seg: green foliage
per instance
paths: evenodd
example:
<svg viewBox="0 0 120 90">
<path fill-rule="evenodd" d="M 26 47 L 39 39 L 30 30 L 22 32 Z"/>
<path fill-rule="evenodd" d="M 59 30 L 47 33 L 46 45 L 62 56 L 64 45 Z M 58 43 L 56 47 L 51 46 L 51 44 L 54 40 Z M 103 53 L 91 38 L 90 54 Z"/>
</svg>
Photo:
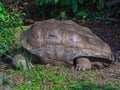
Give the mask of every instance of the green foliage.
<svg viewBox="0 0 120 90">
<path fill-rule="evenodd" d="M 63 20 L 67 19 L 66 11 L 61 11 L 59 17 L 58 15 L 58 19 Z"/>
<path fill-rule="evenodd" d="M 9 85 L 10 83 L 11 82 L 7 79 L 3 79 L 2 81 L 2 85 Z"/>
<path fill-rule="evenodd" d="M 98 3 L 98 8 L 100 9 L 104 8 L 104 0 L 99 0 Z"/>
<path fill-rule="evenodd" d="M 90 18 L 91 21 L 92 19 L 93 23 L 96 19 L 97 20 L 104 22 L 106 24 L 110 24 L 108 25 L 112 24 L 110 20 L 107 18 L 106 19 L 105 12 L 97 12 L 93 14 Z"/>
<path fill-rule="evenodd" d="M 15 48 L 15 42 L 14 44 L 15 39 L 14 34 L 14 30 L 12 30 L 16 27 L 20 26 L 23 22 L 23 17 L 21 16 L 23 16 L 22 12 L 17 10 L 18 9 L 13 8 L 12 10 L 13 11 L 8 13 L 5 9 L 2 3 L 0 3 L 0 55 L 7 53 L 14 48 Z"/>
<path fill-rule="evenodd" d="M 15 88 L 14 86 L 13 90 L 19 90 L 17 89 L 22 90 L 118 90 L 116 89 L 120 88 L 120 81 L 112 82 L 111 84 L 111 82 L 104 84 L 104 83 L 100 85 L 98 83 L 100 82 L 96 82 L 94 79 L 90 79 L 90 78 L 94 78 L 96 77 L 97 79 L 98 75 L 93 71 L 77 72 L 71 73 L 74 71 L 71 71 L 67 68 L 66 67 L 50 66 L 37 66 L 35 69 L 26 71 L 25 73 L 22 73 L 24 75 L 21 75 L 21 73 L 22 72 L 20 72 L 15 75 L 13 75 L 13 77 L 14 79 L 18 77 L 18 76 L 22 76 L 20 80 L 17 80 L 19 81 L 15 83 Z M 21 81 L 23 77 L 24 77 L 23 81 Z M 89 73 L 91 74 L 88 74 Z"/>
<path fill-rule="evenodd" d="M 84 11 L 78 11 L 75 16 L 76 17 L 82 17 L 84 20 L 88 15 L 88 13 Z"/>
<path fill-rule="evenodd" d="M 43 10 L 41 9 L 41 12 L 44 12 L 45 17 L 47 15 L 45 15 L 46 12 L 48 12 L 48 11 L 52 11 L 52 12 L 49 12 L 49 13 L 52 13 L 52 14 L 49 15 L 50 17 L 55 17 L 55 15 L 58 15 L 58 16 L 56 16 L 56 17 L 60 17 L 61 20 L 61 12 L 64 12 L 65 11 L 66 12 L 66 16 L 65 17 L 67 17 L 69 14 L 73 14 L 75 17 L 76 18 L 77 15 L 77 19 L 79 17 L 85 19 L 88 16 L 88 13 L 90 13 L 90 11 L 92 7 L 94 9 L 94 7 L 97 8 L 98 10 L 101 10 L 102 8 L 104 8 L 104 0 L 92 0 L 91 2 L 90 0 L 35 0 L 36 5 L 40 7 L 43 7 L 44 9 Z M 66 19 L 63 17 L 62 20 Z M 48 10 L 48 11 L 45 11 L 45 8 L 46 8 L 46 10 Z M 49 9 L 47 9 L 47 7 L 49 7 Z M 55 15 L 53 15 L 53 11 Z M 56 13 L 55 11 L 57 11 Z M 52 8 L 51 7 L 52 7 Z M 50 9 L 51 8 L 51 9 Z M 48 14 L 48 13 L 47 13 Z M 52 16 L 51 15 L 52 15 Z M 67 18 L 66 18 L 67 19 Z"/>
<path fill-rule="evenodd" d="M 50 4 L 60 4 L 62 6 L 69 5 L 70 6 L 71 4 L 72 8 L 72 11 L 75 13 L 78 11 L 79 5 L 86 4 L 88 1 L 89 3 L 89 0 L 35 0 L 36 5 L 41 6 L 47 5 Z M 97 3 L 97 5 L 99 9 L 104 8 L 104 0 L 93 0 L 90 2 L 94 2 L 91 4 Z"/>
<path fill-rule="evenodd" d="M 4 71 L 2 71 L 0 77 L 1 84 L 4 86 L 9 85 L 10 85 L 11 82 L 10 81 L 7 77 L 6 79 L 6 72 Z"/>
<path fill-rule="evenodd" d="M 8 52 L 10 48 L 11 50 L 13 45 L 14 46 L 12 39 L 13 41 L 14 39 L 14 31 L 13 33 L 12 29 L 8 28 L 2 28 L 4 29 L 0 29 L 0 53 L 1 55 L 7 52 L 7 50 Z"/>
</svg>

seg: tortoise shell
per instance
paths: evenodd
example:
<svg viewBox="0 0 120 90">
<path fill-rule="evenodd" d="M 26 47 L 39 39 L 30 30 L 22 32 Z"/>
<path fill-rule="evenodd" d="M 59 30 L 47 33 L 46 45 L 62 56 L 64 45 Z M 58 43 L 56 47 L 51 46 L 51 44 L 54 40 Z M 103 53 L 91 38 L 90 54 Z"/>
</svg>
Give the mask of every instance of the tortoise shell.
<svg viewBox="0 0 120 90">
<path fill-rule="evenodd" d="M 33 24 L 31 28 L 21 33 L 20 39 L 22 46 L 26 49 L 31 53 L 40 57 L 42 61 L 46 63 L 59 64 L 59 65 L 64 63 L 71 63 L 72 60 L 78 57 L 93 57 L 104 58 L 108 60 L 112 60 L 114 59 L 110 48 L 106 43 L 99 38 L 99 37 L 92 33 L 90 29 L 86 27 L 82 26 L 81 26 L 70 20 L 62 21 L 57 20 L 53 19 L 48 19 L 50 20 L 47 20 L 36 22 Z"/>
</svg>

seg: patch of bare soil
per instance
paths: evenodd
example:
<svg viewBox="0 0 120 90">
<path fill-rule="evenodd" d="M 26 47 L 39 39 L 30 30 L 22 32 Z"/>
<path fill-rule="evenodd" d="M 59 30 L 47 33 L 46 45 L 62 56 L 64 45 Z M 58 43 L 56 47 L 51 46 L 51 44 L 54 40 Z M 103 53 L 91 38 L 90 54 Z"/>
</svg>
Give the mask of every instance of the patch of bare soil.
<svg viewBox="0 0 120 90">
<path fill-rule="evenodd" d="M 120 80 L 120 63 L 114 63 L 116 64 L 112 64 L 108 67 L 103 69 L 97 70 L 96 71 L 96 72 L 99 76 L 95 79 L 100 83 L 103 83 L 116 80 Z"/>
<path fill-rule="evenodd" d="M 100 83 L 108 82 L 111 81 L 116 80 L 120 80 L 120 27 L 118 27 L 112 26 L 114 27 L 103 25 L 98 25 L 96 26 L 88 24 L 83 26 L 87 26 L 97 35 L 104 41 L 110 45 L 111 49 L 116 57 L 116 58 L 118 62 L 111 64 L 109 67 L 101 69 L 94 70 L 98 75 L 99 76 L 95 77 L 95 80 L 99 82 Z M 0 64 L 0 70 L 4 70 L 4 69 L 6 65 L 5 66 L 2 64 Z M 91 73 L 89 71 L 88 70 L 87 74 Z M 70 72 L 66 72 L 69 73 L 71 74 L 71 70 Z"/>
<path fill-rule="evenodd" d="M 101 82 L 104 82 L 114 80 L 120 80 L 120 26 L 110 26 L 102 25 L 98 24 L 97 26 L 93 26 L 93 25 L 88 24 L 85 26 L 87 26 L 97 35 L 104 41 L 109 45 L 114 55 L 117 62 L 113 64 L 111 64 L 108 68 L 100 69 L 102 70 L 97 70 L 97 73 L 101 74 L 100 75 L 97 80 Z"/>
<path fill-rule="evenodd" d="M 114 53 L 120 52 L 120 27 L 116 27 L 114 26 L 112 27 L 108 26 L 106 27 L 101 26 L 97 27 L 90 27 L 94 33 L 100 37 L 101 39 L 107 43 L 108 43 L 108 46 L 109 44 L 111 48 Z"/>
</svg>

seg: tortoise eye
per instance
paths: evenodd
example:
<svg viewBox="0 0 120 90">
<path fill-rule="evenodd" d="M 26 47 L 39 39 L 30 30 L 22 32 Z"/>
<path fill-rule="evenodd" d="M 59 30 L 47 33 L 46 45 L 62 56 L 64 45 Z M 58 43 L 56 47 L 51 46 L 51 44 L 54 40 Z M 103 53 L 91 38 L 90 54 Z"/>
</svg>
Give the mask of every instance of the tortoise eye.
<svg viewBox="0 0 120 90">
<path fill-rule="evenodd" d="M 58 40 L 58 37 L 55 35 L 52 34 L 48 36 L 48 40 L 54 41 Z"/>
</svg>

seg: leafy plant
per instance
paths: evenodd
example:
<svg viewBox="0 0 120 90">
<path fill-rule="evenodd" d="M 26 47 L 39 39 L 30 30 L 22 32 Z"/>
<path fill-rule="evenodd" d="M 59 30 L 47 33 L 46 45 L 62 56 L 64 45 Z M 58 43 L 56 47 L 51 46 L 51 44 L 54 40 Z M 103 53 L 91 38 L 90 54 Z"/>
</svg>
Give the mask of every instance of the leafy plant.
<svg viewBox="0 0 120 90">
<path fill-rule="evenodd" d="M 83 4 L 87 4 L 85 3 L 89 2 L 89 0 L 35 0 L 36 5 L 39 6 L 47 5 L 52 4 L 58 4 L 58 3 L 62 6 L 67 5 L 71 5 L 72 6 L 72 10 L 75 14 L 77 12 L 80 4 L 82 5 Z M 97 5 L 99 9 L 104 8 L 104 0 L 92 0 L 93 3 L 91 4 L 97 3 Z"/>
<path fill-rule="evenodd" d="M 14 28 L 19 26 L 22 25 L 23 21 L 23 16 L 22 12 L 17 10 L 18 9 L 13 8 L 11 12 L 7 12 L 6 9 L 5 9 L 3 4 L 1 2 L 0 5 L 0 55 L 7 53 L 9 53 L 11 50 L 16 48 L 15 44 L 14 29 Z"/>
<path fill-rule="evenodd" d="M 17 73 L 16 75 L 12 75 L 14 79 L 18 77 L 19 76 L 23 76 L 23 77 L 19 78 L 18 82 L 15 82 L 15 88 L 14 86 L 13 90 L 19 90 L 17 89 L 22 90 L 120 90 L 118 89 L 116 88 L 120 88 L 120 80 L 119 80 L 115 82 L 107 82 L 106 84 L 104 83 L 100 85 L 99 86 L 99 82 L 95 81 L 94 79 L 90 79 L 90 78 L 94 78 L 97 77 L 98 79 L 98 74 L 97 76 L 96 72 L 92 71 L 88 71 L 82 72 L 70 73 L 72 72 L 68 69 L 70 68 L 63 67 L 42 65 L 40 66 L 35 66 L 37 67 L 32 70 L 29 70 L 24 73 L 24 75 L 25 76 L 21 75 L 21 72 Z M 24 79 L 21 78 L 25 77 L 24 78 Z M 91 74 L 86 74 L 89 73 Z M 20 81 L 23 80 L 25 81 Z M 15 71 L 14 73 L 16 73 Z"/>
<path fill-rule="evenodd" d="M 49 9 L 46 9 L 46 10 L 50 10 L 51 12 L 49 13 L 53 13 L 53 11 L 54 13 L 55 14 L 58 15 L 57 18 L 58 16 L 61 20 L 61 13 L 65 12 L 64 15 L 65 13 L 65 18 L 63 19 L 67 19 L 67 17 L 69 14 L 75 16 L 75 18 L 81 17 L 81 18 L 85 19 L 88 15 L 88 14 L 90 11 L 90 9 L 95 7 L 99 10 L 103 8 L 104 8 L 104 0 L 91 0 L 93 1 L 85 0 L 35 0 L 36 5 L 40 7 L 44 7 L 43 11 L 41 8 L 42 13 L 43 12 L 44 12 L 44 16 L 47 11 L 45 11 L 45 7 L 46 8 L 49 7 Z M 56 16 L 52 14 L 52 17 Z M 58 12 L 55 12 L 54 11 L 54 9 L 56 11 Z M 51 10 L 50 9 L 51 7 Z"/>
<path fill-rule="evenodd" d="M 88 13 L 84 11 L 78 11 L 75 16 L 77 18 L 78 17 L 82 17 L 84 20 L 88 15 Z"/>
<path fill-rule="evenodd" d="M 11 82 L 10 81 L 7 77 L 6 79 L 6 72 L 5 71 L 1 71 L 0 79 L 1 83 L 3 86 L 10 85 Z"/>
<path fill-rule="evenodd" d="M 65 20 L 67 18 L 66 11 L 61 11 L 59 16 L 57 17 L 61 20 Z"/>
</svg>

